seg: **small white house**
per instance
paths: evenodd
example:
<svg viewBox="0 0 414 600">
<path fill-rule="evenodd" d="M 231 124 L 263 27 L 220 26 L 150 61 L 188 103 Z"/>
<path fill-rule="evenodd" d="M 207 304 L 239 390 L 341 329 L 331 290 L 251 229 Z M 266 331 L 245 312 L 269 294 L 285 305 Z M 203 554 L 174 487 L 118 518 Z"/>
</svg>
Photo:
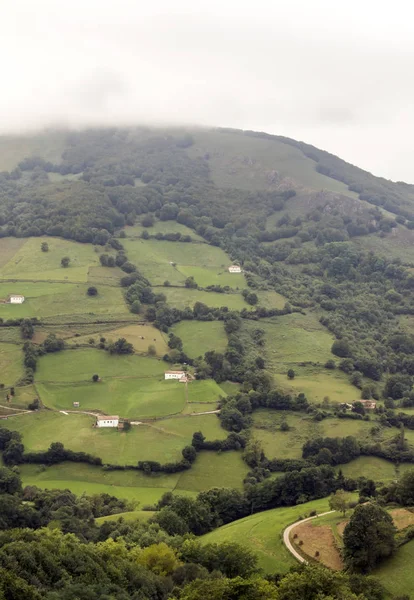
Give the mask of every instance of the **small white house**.
<svg viewBox="0 0 414 600">
<path fill-rule="evenodd" d="M 186 372 L 184 371 L 166 371 L 165 374 L 165 380 L 172 380 L 170 379 L 177 380 L 181 381 L 184 377 L 186 380 Z"/>
<path fill-rule="evenodd" d="M 24 302 L 25 298 L 23 295 L 14 294 L 10 294 L 8 297 L 8 303 L 17 304 L 21 304 Z"/>
<path fill-rule="evenodd" d="M 119 416 L 98 416 L 96 420 L 96 426 L 99 427 L 118 427 L 119 421 Z"/>
<path fill-rule="evenodd" d="M 241 273 L 241 267 L 238 265 L 232 265 L 228 267 L 228 271 L 231 273 Z"/>
</svg>

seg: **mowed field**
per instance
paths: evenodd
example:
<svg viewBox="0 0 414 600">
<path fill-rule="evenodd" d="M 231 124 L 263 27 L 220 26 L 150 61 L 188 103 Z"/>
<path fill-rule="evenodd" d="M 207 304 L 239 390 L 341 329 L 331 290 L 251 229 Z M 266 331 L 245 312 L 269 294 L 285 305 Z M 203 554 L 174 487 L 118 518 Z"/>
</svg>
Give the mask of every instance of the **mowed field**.
<svg viewBox="0 0 414 600">
<path fill-rule="evenodd" d="M 204 355 L 206 351 L 214 350 L 218 352 L 224 352 L 227 345 L 227 336 L 224 330 L 224 326 L 222 321 L 203 322 L 201 321 L 182 321 L 173 327 L 171 330 L 174 334 L 182 339 L 183 343 L 183 349 L 186 354 L 192 358 Z"/>
<path fill-rule="evenodd" d="M 83 344 L 88 343 L 92 338 L 97 344 L 102 336 L 105 338 L 107 343 L 111 341 L 115 341 L 120 338 L 124 338 L 134 346 L 135 352 L 142 353 L 146 353 L 149 346 L 154 346 L 156 350 L 156 354 L 162 357 L 169 349 L 167 343 L 167 335 L 151 325 L 142 323 L 138 324 L 129 324 L 125 326 L 114 329 L 103 329 L 96 331 L 95 325 L 93 333 L 85 333 L 85 335 L 78 336 L 73 338 L 69 343 L 76 344 Z"/>
<path fill-rule="evenodd" d="M 225 306 L 231 310 L 240 311 L 244 308 L 250 310 L 253 308 L 246 302 L 241 294 L 237 293 L 231 293 L 227 294 L 223 293 L 210 292 L 194 289 L 190 289 L 183 287 L 164 287 L 161 292 L 165 294 L 168 305 L 184 310 L 187 307 L 193 307 L 196 302 L 200 302 L 212 308 L 219 308 Z"/>
<path fill-rule="evenodd" d="M 255 514 L 223 526 L 201 537 L 202 543 L 212 543 L 235 542 L 249 547 L 257 555 L 259 566 L 267 573 L 284 573 L 298 563 L 283 544 L 283 532 L 286 527 L 300 518 L 309 515 L 310 511 L 324 512 L 329 510 L 328 498 L 326 498 L 291 507 L 274 509 Z"/>
<path fill-rule="evenodd" d="M 181 450 L 191 443 L 193 432 L 202 431 L 206 438 L 210 440 L 226 438 L 227 432 L 221 428 L 217 415 L 179 416 L 140 425 L 134 425 L 129 432 L 121 432 L 116 429 L 99 429 L 93 427 L 95 420 L 92 416 L 81 414 L 65 414 L 49 411 L 41 411 L 33 414 L 24 414 L 8 419 L 1 424 L 10 429 L 17 430 L 22 434 L 25 447 L 28 451 L 45 451 L 54 441 L 60 441 L 69 449 L 76 451 L 83 451 L 102 458 L 103 462 L 124 465 L 134 465 L 140 460 L 154 460 L 164 463 L 181 459 Z"/>
<path fill-rule="evenodd" d="M 243 274 L 230 274 L 227 269 L 231 261 L 224 251 L 217 247 L 204 244 L 197 244 L 178 242 L 172 242 L 152 240 L 130 239 L 126 238 L 123 243 L 129 258 L 149 280 L 154 285 L 162 285 L 167 280 L 173 285 L 184 285 L 185 279 L 189 276 L 193 276 L 198 285 L 202 287 L 218 284 L 223 286 L 228 285 L 234 288 L 242 288 L 246 286 Z"/>
<path fill-rule="evenodd" d="M 164 374 L 167 364 L 155 358 L 135 355 L 121 356 L 112 356 L 103 350 L 82 348 L 75 350 L 69 350 L 41 357 L 36 375 L 36 388 L 44 406 L 59 410 L 73 410 L 73 402 L 79 402 L 81 410 L 100 411 L 106 414 L 117 414 L 123 417 L 135 419 L 160 417 L 180 413 L 184 410 L 187 402 L 216 402 L 223 393 L 222 389 L 213 381 L 192 381 L 187 387 L 180 382 L 164 380 Z M 92 382 L 92 374 L 98 374 L 101 379 L 97 382 Z"/>
<path fill-rule="evenodd" d="M 0 382 L 7 386 L 14 385 L 19 378 L 23 375 L 23 357 L 21 348 L 16 345 L 8 343 L 0 343 Z"/>
</svg>

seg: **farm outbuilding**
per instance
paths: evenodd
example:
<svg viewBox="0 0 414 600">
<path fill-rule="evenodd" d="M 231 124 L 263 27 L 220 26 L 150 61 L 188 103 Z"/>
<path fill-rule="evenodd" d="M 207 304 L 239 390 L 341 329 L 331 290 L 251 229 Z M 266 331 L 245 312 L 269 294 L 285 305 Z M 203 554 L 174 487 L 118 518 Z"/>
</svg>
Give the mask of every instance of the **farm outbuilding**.
<svg viewBox="0 0 414 600">
<path fill-rule="evenodd" d="M 238 265 L 232 265 L 228 267 L 228 271 L 231 273 L 241 273 L 241 267 Z"/>
<path fill-rule="evenodd" d="M 165 374 L 165 380 L 171 380 L 171 379 L 175 380 L 179 380 L 179 381 L 186 377 L 186 372 L 184 371 L 176 371 L 170 370 L 172 371 L 166 371 Z"/>
<path fill-rule="evenodd" d="M 7 299 L 7 302 L 13 304 L 21 304 L 24 302 L 25 298 L 23 295 L 15 294 L 10 294 Z"/>
<path fill-rule="evenodd" d="M 119 423 L 119 416 L 98 416 L 96 419 L 96 427 L 102 428 L 103 427 L 118 427 Z"/>
</svg>

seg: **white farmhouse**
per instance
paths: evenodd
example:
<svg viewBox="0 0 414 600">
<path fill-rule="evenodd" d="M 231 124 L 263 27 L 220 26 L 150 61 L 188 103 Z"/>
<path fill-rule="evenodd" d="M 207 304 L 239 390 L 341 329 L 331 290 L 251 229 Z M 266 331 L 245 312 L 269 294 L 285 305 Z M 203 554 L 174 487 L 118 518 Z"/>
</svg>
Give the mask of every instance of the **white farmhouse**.
<svg viewBox="0 0 414 600">
<path fill-rule="evenodd" d="M 101 428 L 102 427 L 118 427 L 119 421 L 119 416 L 97 416 L 96 422 L 96 426 Z"/>
<path fill-rule="evenodd" d="M 186 372 L 181 370 L 182 371 L 166 371 L 165 374 L 165 380 L 182 380 L 184 377 L 186 380 Z"/>
<path fill-rule="evenodd" d="M 228 271 L 231 273 L 241 273 L 241 267 L 238 265 L 232 265 L 228 267 Z"/>
<path fill-rule="evenodd" d="M 14 294 L 10 294 L 8 297 L 7 301 L 8 303 L 17 304 L 21 304 L 24 302 L 25 298 L 23 295 Z"/>
</svg>

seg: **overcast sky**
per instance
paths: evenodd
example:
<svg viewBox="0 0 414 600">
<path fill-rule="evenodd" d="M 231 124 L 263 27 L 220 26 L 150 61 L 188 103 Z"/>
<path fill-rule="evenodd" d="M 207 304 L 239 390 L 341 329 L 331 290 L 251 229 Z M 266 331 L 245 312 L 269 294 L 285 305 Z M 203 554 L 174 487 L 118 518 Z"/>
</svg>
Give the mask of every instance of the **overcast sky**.
<svg viewBox="0 0 414 600">
<path fill-rule="evenodd" d="M 73 126 L 107 123 L 175 123 L 228 126 L 265 131 L 300 139 L 332 152 L 378 175 L 414 183 L 413 151 L 414 123 L 414 12 L 409 1 L 355 0 L 144 0 L 0 0 L 0 47 L 2 82 L 0 93 L 0 132 L 9 132 L 60 124 Z"/>
</svg>

